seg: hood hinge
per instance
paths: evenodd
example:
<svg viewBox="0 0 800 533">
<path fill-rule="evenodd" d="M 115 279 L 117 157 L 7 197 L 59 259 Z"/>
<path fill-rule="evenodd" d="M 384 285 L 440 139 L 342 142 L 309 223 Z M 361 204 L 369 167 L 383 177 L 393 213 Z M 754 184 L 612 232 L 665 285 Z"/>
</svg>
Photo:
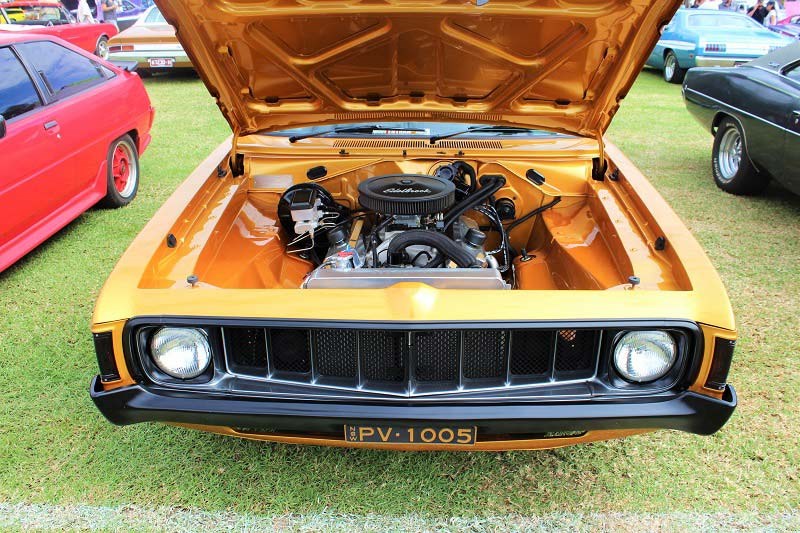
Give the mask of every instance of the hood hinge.
<svg viewBox="0 0 800 533">
<path fill-rule="evenodd" d="M 240 134 L 238 129 L 234 129 L 231 144 L 231 152 L 229 158 L 229 167 L 234 178 L 244 174 L 244 155 L 238 152 L 238 141 Z"/>
<path fill-rule="evenodd" d="M 599 155 L 600 156 L 593 161 L 592 172 L 592 178 L 597 181 L 603 181 L 608 167 L 605 155 L 603 134 L 602 131 L 597 131 L 595 135 L 598 142 Z"/>
</svg>

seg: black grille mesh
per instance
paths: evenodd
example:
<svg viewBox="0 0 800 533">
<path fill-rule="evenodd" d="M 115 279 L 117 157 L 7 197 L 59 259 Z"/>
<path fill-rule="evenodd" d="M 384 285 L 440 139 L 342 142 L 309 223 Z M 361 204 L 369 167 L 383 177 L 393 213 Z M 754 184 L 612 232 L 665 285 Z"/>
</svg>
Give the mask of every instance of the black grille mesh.
<svg viewBox="0 0 800 533">
<path fill-rule="evenodd" d="M 311 361 L 309 345 L 309 331 L 300 329 L 270 329 L 270 346 L 272 357 L 272 362 L 275 369 L 281 371 L 299 373 L 308 373 L 311 369 Z"/>
<path fill-rule="evenodd" d="M 549 375 L 552 356 L 553 352 L 554 332 L 545 330 L 517 330 L 512 333 L 510 370 L 511 374 L 524 376 Z"/>
<path fill-rule="evenodd" d="M 559 330 L 556 335 L 557 347 L 556 351 L 555 368 L 555 372 L 579 372 L 584 373 L 588 372 L 593 373 L 594 351 L 596 332 L 591 330 Z"/>
<path fill-rule="evenodd" d="M 227 327 L 223 331 L 229 367 L 235 372 L 255 376 L 265 376 L 267 372 L 267 353 L 265 332 L 263 328 Z"/>
<path fill-rule="evenodd" d="M 456 330 L 439 330 L 427 332 L 419 332 L 415 334 L 416 348 L 416 367 L 415 376 L 418 381 L 452 381 L 458 379 L 459 365 L 459 342 L 460 332 Z"/>
<path fill-rule="evenodd" d="M 366 380 L 375 381 L 398 382 L 403 381 L 405 374 L 405 365 L 404 342 L 407 334 L 398 332 L 375 331 L 371 330 L 359 332 L 359 348 L 363 365 L 362 370 Z"/>
<path fill-rule="evenodd" d="M 314 379 L 325 385 L 325 378 L 331 378 L 333 384 L 401 392 L 412 390 L 415 382 L 426 390 L 453 390 L 461 386 L 470 387 L 503 386 L 509 379 L 512 384 L 545 381 L 553 377 L 555 381 L 588 378 L 594 374 L 598 355 L 599 331 L 571 329 L 439 329 L 408 331 L 384 329 L 361 330 L 340 328 L 291 328 L 223 327 L 223 338 L 229 368 L 233 373 L 265 377 L 271 372 L 278 372 L 278 378 L 308 383 Z"/>
<path fill-rule="evenodd" d="M 464 339 L 463 372 L 465 377 L 470 379 L 491 378 L 504 378 L 507 372 L 506 363 L 507 344 L 508 332 L 504 330 L 464 330 Z"/>
<path fill-rule="evenodd" d="M 319 329 L 312 332 L 314 354 L 315 372 L 321 375 L 333 377 L 355 377 L 358 372 L 358 357 L 357 332 L 353 330 L 331 329 Z"/>
</svg>

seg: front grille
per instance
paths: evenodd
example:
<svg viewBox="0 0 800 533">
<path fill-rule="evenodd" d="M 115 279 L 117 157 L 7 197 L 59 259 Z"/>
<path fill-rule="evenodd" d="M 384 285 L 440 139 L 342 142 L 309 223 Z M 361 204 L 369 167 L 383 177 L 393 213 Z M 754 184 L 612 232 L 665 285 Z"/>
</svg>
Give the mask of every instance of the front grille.
<svg viewBox="0 0 800 533">
<path fill-rule="evenodd" d="M 412 396 L 422 394 L 505 387 L 520 384 L 551 383 L 589 379 L 595 376 L 600 349 L 601 331 L 596 329 L 425 329 L 411 330 L 377 329 L 245 327 L 224 327 L 222 335 L 228 371 L 233 374 L 260 379 Z"/>
</svg>

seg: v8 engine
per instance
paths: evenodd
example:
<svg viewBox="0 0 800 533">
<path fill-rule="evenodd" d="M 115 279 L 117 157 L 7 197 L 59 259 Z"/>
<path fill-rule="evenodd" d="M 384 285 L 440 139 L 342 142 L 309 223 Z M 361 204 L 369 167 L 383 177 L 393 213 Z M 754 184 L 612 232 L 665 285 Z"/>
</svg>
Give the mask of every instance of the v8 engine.
<svg viewBox="0 0 800 533">
<path fill-rule="evenodd" d="M 280 200 L 278 212 L 283 227 L 291 237 L 288 252 L 298 254 L 318 265 L 304 281 L 304 288 L 382 288 L 405 282 L 422 282 L 438 288 L 509 289 L 503 275 L 510 265 L 508 240 L 492 197 L 505 183 L 505 178 L 498 175 L 486 175 L 477 180 L 473 168 L 465 163 L 440 166 L 435 175 L 403 174 L 375 176 L 358 184 L 358 209 L 351 209 L 337 202 L 325 188 L 315 183 L 304 183 L 288 188 Z M 499 233 L 499 244 L 496 250 L 486 251 L 487 236 L 472 213 L 478 213 L 491 224 L 490 229 Z"/>
</svg>

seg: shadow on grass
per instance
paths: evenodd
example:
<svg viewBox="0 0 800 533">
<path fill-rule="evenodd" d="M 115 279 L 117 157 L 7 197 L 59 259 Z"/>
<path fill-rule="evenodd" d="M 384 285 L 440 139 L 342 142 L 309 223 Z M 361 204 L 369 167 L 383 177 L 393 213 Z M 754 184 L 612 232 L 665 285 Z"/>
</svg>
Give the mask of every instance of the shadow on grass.
<svg viewBox="0 0 800 533">
<path fill-rule="evenodd" d="M 141 77 L 146 81 L 146 85 L 150 85 L 182 83 L 194 83 L 200 79 L 196 71 L 192 69 L 180 69 L 171 71 L 144 73 L 140 73 Z"/>
<path fill-rule="evenodd" d="M 329 510 L 333 512 L 398 514 L 411 513 L 462 515 L 531 512 L 532 500 L 539 511 L 553 506 L 544 495 L 562 491 L 565 483 L 575 489 L 568 499 L 579 502 L 586 491 L 603 488 L 603 479 L 584 482 L 608 469 L 601 464 L 615 464 L 621 466 L 622 478 L 630 465 L 625 456 L 626 447 L 619 441 L 606 444 L 593 444 L 553 450 L 500 452 L 404 452 L 291 445 L 247 440 L 204 433 L 182 428 L 159 427 L 154 425 L 143 431 L 153 446 L 135 447 L 130 463 L 148 463 L 146 470 L 138 470 L 142 485 L 162 480 L 178 471 L 193 480 L 191 485 L 170 487 L 181 495 L 181 504 L 195 505 L 203 503 L 195 487 L 213 483 L 216 491 L 213 505 L 251 512 L 303 512 Z M 153 462 L 146 451 L 153 448 L 159 451 L 158 460 Z"/>
</svg>

